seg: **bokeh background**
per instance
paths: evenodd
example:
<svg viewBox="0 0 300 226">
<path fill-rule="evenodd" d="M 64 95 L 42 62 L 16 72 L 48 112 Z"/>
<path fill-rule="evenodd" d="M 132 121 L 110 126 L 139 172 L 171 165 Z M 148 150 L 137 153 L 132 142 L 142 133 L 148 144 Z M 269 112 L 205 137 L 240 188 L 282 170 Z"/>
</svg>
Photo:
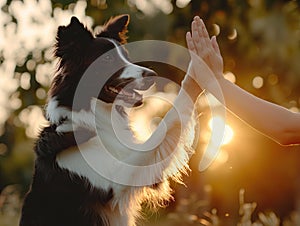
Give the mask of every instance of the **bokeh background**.
<svg viewBox="0 0 300 226">
<path fill-rule="evenodd" d="M 299 112 L 300 105 L 300 0 L 112 0 L 72 1 L 68 0 L 0 0 L 0 188 L 0 226 L 17 226 L 23 197 L 29 187 L 33 168 L 34 156 L 32 149 L 40 128 L 47 123 L 44 117 L 43 107 L 46 102 L 46 96 L 57 61 L 53 57 L 53 48 L 57 27 L 68 24 L 72 15 L 76 15 L 87 26 L 95 30 L 112 16 L 124 13 L 130 14 L 131 20 L 129 27 L 129 42 L 148 39 L 164 40 L 185 46 L 185 34 L 189 29 L 190 23 L 195 15 L 201 16 L 206 24 L 211 35 L 216 35 L 224 58 L 226 78 L 259 97 L 281 105 L 293 111 Z M 138 225 L 243 225 L 300 225 L 300 147 L 282 147 L 262 135 L 234 116 L 227 113 L 226 119 L 221 117 L 216 119 L 221 125 L 226 123 L 226 131 L 220 154 L 211 167 L 203 172 L 198 172 L 198 165 L 210 135 L 211 115 L 205 96 L 198 101 L 200 128 L 199 141 L 196 154 L 192 157 L 190 165 L 193 171 L 184 180 L 186 185 L 173 184 L 175 201 L 171 201 L 168 207 L 155 213 L 145 208 L 145 219 Z M 151 67 L 160 72 L 161 76 L 167 77 L 178 83 L 182 80 L 183 73 L 170 67 L 153 63 Z M 164 92 L 174 94 L 174 86 L 166 86 Z M 163 114 L 159 110 L 151 112 Z M 217 102 L 214 107 L 220 107 Z"/>
</svg>

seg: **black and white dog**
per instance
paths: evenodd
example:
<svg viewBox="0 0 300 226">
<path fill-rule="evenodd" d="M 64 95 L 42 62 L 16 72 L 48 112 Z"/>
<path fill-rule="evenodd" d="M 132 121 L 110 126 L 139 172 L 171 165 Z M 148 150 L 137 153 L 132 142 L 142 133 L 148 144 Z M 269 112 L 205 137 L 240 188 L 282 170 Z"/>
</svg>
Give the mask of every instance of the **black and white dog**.
<svg viewBox="0 0 300 226">
<path fill-rule="evenodd" d="M 139 90 L 148 90 L 154 83 L 152 77 L 156 75 L 155 71 L 130 63 L 127 53 L 122 44 L 126 43 L 126 35 L 129 15 L 122 15 L 111 19 L 104 25 L 102 31 L 95 36 L 74 17 L 68 26 L 62 26 L 58 28 L 55 56 L 59 58 L 59 63 L 57 71 L 49 91 L 46 113 L 50 125 L 42 130 L 36 143 L 35 148 L 36 155 L 35 170 L 31 187 L 24 201 L 20 226 L 98 226 L 102 225 L 125 226 L 134 226 L 141 210 L 141 203 L 148 203 L 154 206 L 162 206 L 168 200 L 172 198 L 168 180 L 170 178 L 180 181 L 180 175 L 188 170 L 188 161 L 193 148 L 195 121 L 193 116 L 194 101 L 200 90 L 192 89 L 192 98 L 182 89 L 179 93 L 172 109 L 168 112 L 163 121 L 149 139 L 135 148 L 129 144 L 122 144 L 116 133 L 125 134 L 123 138 L 134 142 L 125 108 L 132 107 L 137 107 L 143 104 L 143 96 Z M 106 69 L 99 68 L 87 74 L 94 79 L 86 79 L 82 86 L 84 91 L 77 104 L 75 97 L 80 84 L 88 69 L 100 56 L 102 63 Z M 119 69 L 107 76 L 106 72 L 118 64 Z M 117 130 L 113 127 L 112 114 L 118 122 Z M 96 95 L 89 91 L 99 85 L 100 89 Z M 115 50 L 113 55 L 109 54 L 111 50 Z M 113 103 L 118 99 L 118 104 Z M 139 151 L 140 146 L 144 151 Z"/>
</svg>

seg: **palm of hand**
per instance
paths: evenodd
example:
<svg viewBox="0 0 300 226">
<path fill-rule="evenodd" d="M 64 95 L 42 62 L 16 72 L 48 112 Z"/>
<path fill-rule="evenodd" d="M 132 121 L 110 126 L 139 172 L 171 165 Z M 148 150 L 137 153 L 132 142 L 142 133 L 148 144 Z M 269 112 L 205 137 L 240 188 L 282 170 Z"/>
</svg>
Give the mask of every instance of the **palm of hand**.
<svg viewBox="0 0 300 226">
<path fill-rule="evenodd" d="M 218 79 L 223 78 L 223 70 L 224 66 L 223 59 L 220 53 L 219 53 L 214 50 L 212 50 L 208 56 L 207 58 L 202 58 L 212 71 L 216 77 Z"/>
<path fill-rule="evenodd" d="M 191 27 L 191 32 L 188 32 L 186 38 L 188 47 L 190 51 L 191 55 L 191 62 L 189 72 L 196 81 L 200 83 L 199 85 L 205 88 L 206 85 L 213 80 L 219 79 L 223 78 L 223 59 L 221 55 L 217 41 L 215 35 L 210 39 L 207 31 L 203 22 L 199 17 L 195 17 Z"/>
</svg>

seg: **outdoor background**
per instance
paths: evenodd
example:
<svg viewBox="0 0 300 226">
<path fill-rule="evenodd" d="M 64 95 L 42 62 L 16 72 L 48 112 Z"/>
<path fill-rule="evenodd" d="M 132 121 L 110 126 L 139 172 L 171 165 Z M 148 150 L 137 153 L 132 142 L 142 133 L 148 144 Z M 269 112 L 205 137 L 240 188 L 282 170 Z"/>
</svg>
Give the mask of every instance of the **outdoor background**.
<svg viewBox="0 0 300 226">
<path fill-rule="evenodd" d="M 129 27 L 129 42 L 152 39 L 171 42 L 185 46 L 185 35 L 194 16 L 199 15 L 204 21 L 211 35 L 216 35 L 224 60 L 226 77 L 248 91 L 262 98 L 281 105 L 293 111 L 299 112 L 300 105 L 300 0 L 290 0 L 96 0 L 75 2 L 67 0 L 36 0 L 12 1 L 0 0 L 0 183 L 0 226 L 17 226 L 22 199 L 29 187 L 33 168 L 34 154 L 32 149 L 39 130 L 46 122 L 43 115 L 43 108 L 51 79 L 57 62 L 53 57 L 53 47 L 57 26 L 68 24 L 72 15 L 76 15 L 88 28 L 95 29 L 113 16 L 124 13 L 130 14 L 131 20 Z M 174 226 L 195 225 L 220 225 L 224 226 L 241 225 L 264 225 L 273 226 L 278 225 L 293 226 L 300 225 L 300 147 L 282 147 L 260 134 L 232 115 L 227 115 L 225 139 L 222 146 L 220 155 L 209 169 L 203 172 L 198 172 L 198 165 L 207 141 L 210 137 L 210 111 L 203 97 L 199 102 L 199 110 L 203 113 L 199 119 L 201 128 L 197 151 L 191 160 L 192 173 L 184 179 L 186 186 L 174 184 L 175 194 L 175 201 L 170 203 L 169 207 L 154 213 L 146 209 L 144 214 L 145 218 L 139 225 L 170 225 Z M 148 65 L 175 82 L 180 82 L 183 74 L 166 65 L 154 65 Z M 221 124 L 225 122 L 225 118 L 217 118 Z M 173 92 L 171 87 L 165 91 Z"/>
</svg>

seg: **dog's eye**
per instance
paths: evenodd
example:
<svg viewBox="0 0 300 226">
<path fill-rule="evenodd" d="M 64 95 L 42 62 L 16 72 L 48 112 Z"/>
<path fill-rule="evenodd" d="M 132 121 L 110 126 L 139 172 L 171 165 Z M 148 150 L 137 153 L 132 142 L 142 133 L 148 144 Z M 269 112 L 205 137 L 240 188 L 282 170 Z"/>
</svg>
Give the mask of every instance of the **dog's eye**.
<svg viewBox="0 0 300 226">
<path fill-rule="evenodd" d="M 108 62 L 112 62 L 114 59 L 114 57 L 112 56 L 113 55 L 107 54 L 102 57 L 103 61 Z"/>
</svg>

